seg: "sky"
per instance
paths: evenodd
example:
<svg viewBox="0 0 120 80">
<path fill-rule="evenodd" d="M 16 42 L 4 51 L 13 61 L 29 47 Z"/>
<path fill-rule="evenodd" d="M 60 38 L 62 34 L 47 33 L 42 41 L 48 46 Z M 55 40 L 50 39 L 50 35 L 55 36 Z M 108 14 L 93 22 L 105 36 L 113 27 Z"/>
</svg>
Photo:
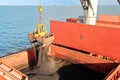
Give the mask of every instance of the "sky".
<svg viewBox="0 0 120 80">
<path fill-rule="evenodd" d="M 40 2 L 44 5 L 80 5 L 80 4 L 79 0 L 0 0 L 0 5 L 38 5 Z M 117 0 L 98 0 L 98 4 L 101 5 L 118 5 L 118 4 Z"/>
</svg>

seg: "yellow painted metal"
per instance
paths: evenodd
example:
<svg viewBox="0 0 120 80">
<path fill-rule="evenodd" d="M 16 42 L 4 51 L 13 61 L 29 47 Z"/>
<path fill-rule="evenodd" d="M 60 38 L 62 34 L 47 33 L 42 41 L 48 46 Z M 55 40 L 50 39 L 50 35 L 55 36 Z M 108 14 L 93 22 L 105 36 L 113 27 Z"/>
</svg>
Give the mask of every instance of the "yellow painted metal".
<svg viewBox="0 0 120 80">
<path fill-rule="evenodd" d="M 41 12 L 42 12 L 42 6 L 38 6 L 38 11 Z"/>
<path fill-rule="evenodd" d="M 34 37 L 36 38 L 37 37 L 41 37 L 47 34 L 48 34 L 48 32 L 45 27 L 45 25 L 41 23 L 42 24 L 37 24 L 35 29 L 34 32 Z"/>
<path fill-rule="evenodd" d="M 42 37 L 46 35 L 47 33 L 48 35 L 48 32 L 46 28 L 45 24 L 42 24 L 42 18 L 40 17 L 40 24 L 37 24 L 34 31 L 34 36 L 35 38 L 40 37 Z M 42 12 L 42 6 L 40 6 L 42 5 L 38 6 L 38 11 L 40 12 L 40 16 L 42 16 L 41 14 Z"/>
</svg>

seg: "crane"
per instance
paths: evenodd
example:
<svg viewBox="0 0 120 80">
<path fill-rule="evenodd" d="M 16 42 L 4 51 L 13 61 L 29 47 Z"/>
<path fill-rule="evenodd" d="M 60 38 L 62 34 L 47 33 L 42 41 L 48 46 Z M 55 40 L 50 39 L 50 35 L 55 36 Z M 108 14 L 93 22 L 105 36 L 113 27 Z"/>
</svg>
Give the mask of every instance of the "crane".
<svg viewBox="0 0 120 80">
<path fill-rule="evenodd" d="M 117 0 L 119 4 L 120 4 L 120 0 Z"/>
<path fill-rule="evenodd" d="M 96 23 L 96 18 L 97 10 L 97 6 L 98 0 L 80 0 L 80 2 L 82 6 L 84 11 L 83 22 L 83 23 L 91 25 L 95 25 Z M 117 0 L 119 4 L 120 4 L 120 0 Z"/>
<path fill-rule="evenodd" d="M 48 69 L 46 73 L 49 74 L 47 73 L 51 72 L 49 73 L 54 72 L 56 71 L 50 71 L 52 70 L 48 68 L 51 68 L 50 64 L 49 57 L 48 58 L 47 54 L 49 51 L 49 46 L 54 40 L 54 35 L 55 34 L 51 33 L 48 32 L 44 23 L 42 23 L 42 12 L 43 8 L 42 10 L 42 5 L 39 5 L 38 8 L 38 10 L 40 14 L 40 23 L 36 24 L 36 26 L 33 33 L 28 33 L 28 38 L 32 46 L 34 54 L 34 60 L 35 58 L 34 65 L 33 64 L 32 69 L 36 68 L 36 67 L 41 69 L 42 70 L 44 69 L 42 68 Z M 52 61 L 51 64 L 52 66 L 53 64 L 54 65 Z M 47 64 L 48 62 L 49 60 L 49 64 Z M 54 66 L 51 67 L 53 68 L 57 66 L 52 67 Z M 44 67 L 48 66 L 47 67 L 47 68 Z"/>
</svg>

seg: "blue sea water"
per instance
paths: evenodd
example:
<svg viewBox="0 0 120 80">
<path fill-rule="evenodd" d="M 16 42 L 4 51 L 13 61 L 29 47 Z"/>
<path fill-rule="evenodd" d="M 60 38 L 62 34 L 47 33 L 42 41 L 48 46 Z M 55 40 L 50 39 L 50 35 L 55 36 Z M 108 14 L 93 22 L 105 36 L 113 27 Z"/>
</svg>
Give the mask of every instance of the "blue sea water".
<svg viewBox="0 0 120 80">
<path fill-rule="evenodd" d="M 0 6 L 0 56 L 4 56 L 9 54 L 23 50 L 30 47 L 30 43 L 29 43 L 27 35 L 28 35 L 28 32 L 33 32 L 34 29 L 36 24 L 39 23 L 39 15 L 38 11 L 37 6 Z M 77 18 L 78 16 L 83 15 L 83 11 L 81 7 L 82 6 L 43 6 L 43 23 L 45 23 L 47 27 L 48 31 L 49 30 L 50 20 L 56 20 L 65 21 L 67 17 L 68 18 L 73 17 Z M 99 6 L 98 9 L 98 14 L 100 13 L 107 14 L 111 14 L 120 15 L 120 6 Z"/>
</svg>

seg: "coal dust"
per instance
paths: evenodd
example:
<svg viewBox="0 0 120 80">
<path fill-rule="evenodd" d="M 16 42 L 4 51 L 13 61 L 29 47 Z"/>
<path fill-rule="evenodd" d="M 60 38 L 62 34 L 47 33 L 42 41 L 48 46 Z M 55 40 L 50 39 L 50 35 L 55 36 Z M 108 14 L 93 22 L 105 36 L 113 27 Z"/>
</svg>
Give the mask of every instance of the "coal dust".
<svg viewBox="0 0 120 80">
<path fill-rule="evenodd" d="M 48 49 L 49 51 L 49 46 L 46 47 L 37 49 L 40 50 L 37 52 L 39 52 L 37 60 L 37 65 L 31 67 L 26 69 L 21 70 L 22 72 L 28 76 L 29 80 L 104 80 L 102 79 L 106 76 L 105 75 L 94 71 L 87 68 L 80 64 L 73 64 L 60 59 L 54 58 L 47 55 Z"/>
</svg>

